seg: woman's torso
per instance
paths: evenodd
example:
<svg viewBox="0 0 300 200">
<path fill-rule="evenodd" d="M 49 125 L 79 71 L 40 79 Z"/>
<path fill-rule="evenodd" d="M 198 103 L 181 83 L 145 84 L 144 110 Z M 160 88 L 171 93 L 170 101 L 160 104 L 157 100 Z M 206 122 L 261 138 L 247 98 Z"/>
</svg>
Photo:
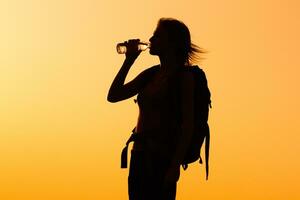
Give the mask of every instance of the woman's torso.
<svg viewBox="0 0 300 200">
<path fill-rule="evenodd" d="M 142 134 L 147 137 L 152 139 L 152 143 L 153 150 L 158 151 L 163 154 L 167 154 L 172 148 L 176 139 L 176 131 L 178 126 L 172 97 L 172 88 L 174 85 L 172 84 L 174 80 L 172 75 L 163 74 L 160 70 L 156 70 L 153 76 L 150 80 L 140 92 L 137 97 L 137 101 L 139 106 L 139 115 L 136 130 L 137 134 Z M 141 143 L 135 142 L 133 148 L 133 149 L 138 150 L 144 150 L 145 146 Z"/>
</svg>

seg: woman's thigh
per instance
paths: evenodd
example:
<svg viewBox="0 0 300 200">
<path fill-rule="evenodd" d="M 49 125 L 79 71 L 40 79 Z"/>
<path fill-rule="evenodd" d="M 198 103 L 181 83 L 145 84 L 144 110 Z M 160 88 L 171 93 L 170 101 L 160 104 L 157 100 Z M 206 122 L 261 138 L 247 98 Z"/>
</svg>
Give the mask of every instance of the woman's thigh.
<svg viewBox="0 0 300 200">
<path fill-rule="evenodd" d="M 129 172 L 128 181 L 128 191 L 130 200 L 154 200 L 152 199 L 161 200 L 175 200 L 176 192 L 176 182 L 168 187 L 164 187 L 163 183 L 165 174 L 168 167 L 168 161 L 156 155 L 152 154 L 150 155 L 143 151 L 131 151 L 131 156 Z"/>
</svg>

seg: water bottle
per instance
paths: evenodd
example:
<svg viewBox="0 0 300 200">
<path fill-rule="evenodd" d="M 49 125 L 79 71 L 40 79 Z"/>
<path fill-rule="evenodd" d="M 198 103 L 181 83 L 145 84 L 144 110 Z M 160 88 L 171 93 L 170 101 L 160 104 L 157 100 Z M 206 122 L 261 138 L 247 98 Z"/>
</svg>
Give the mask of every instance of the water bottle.
<svg viewBox="0 0 300 200">
<path fill-rule="evenodd" d="M 127 47 L 125 43 L 118 43 L 116 47 L 118 53 L 121 54 L 125 54 L 127 50 Z M 148 42 L 139 42 L 138 45 L 138 50 L 144 51 L 150 47 L 150 43 Z"/>
</svg>

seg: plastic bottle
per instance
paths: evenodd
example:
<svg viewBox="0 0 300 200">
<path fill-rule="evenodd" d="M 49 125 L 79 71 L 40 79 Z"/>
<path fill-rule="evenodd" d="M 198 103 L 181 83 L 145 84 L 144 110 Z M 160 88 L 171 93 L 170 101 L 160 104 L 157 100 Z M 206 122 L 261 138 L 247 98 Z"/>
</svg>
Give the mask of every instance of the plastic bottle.
<svg viewBox="0 0 300 200">
<path fill-rule="evenodd" d="M 121 54 L 125 54 L 127 50 L 127 47 L 125 43 L 118 43 L 116 47 L 118 53 Z M 139 42 L 138 45 L 138 50 L 144 51 L 150 47 L 150 43 L 148 42 Z"/>
</svg>

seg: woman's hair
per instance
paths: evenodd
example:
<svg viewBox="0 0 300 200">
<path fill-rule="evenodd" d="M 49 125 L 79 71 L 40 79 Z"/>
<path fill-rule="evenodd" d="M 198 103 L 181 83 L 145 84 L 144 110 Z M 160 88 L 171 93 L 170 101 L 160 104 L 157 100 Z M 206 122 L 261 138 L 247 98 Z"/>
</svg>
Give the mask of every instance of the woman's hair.
<svg viewBox="0 0 300 200">
<path fill-rule="evenodd" d="M 182 22 L 178 20 L 171 18 L 161 18 L 158 23 L 157 27 L 161 27 L 161 28 L 165 29 L 168 34 L 169 40 L 174 45 L 176 56 L 179 60 L 179 62 L 181 62 L 186 65 L 190 65 L 195 62 L 199 61 L 200 59 L 204 59 L 199 55 L 206 53 L 206 51 L 198 46 L 192 43 L 190 33 L 188 27 Z"/>
</svg>

